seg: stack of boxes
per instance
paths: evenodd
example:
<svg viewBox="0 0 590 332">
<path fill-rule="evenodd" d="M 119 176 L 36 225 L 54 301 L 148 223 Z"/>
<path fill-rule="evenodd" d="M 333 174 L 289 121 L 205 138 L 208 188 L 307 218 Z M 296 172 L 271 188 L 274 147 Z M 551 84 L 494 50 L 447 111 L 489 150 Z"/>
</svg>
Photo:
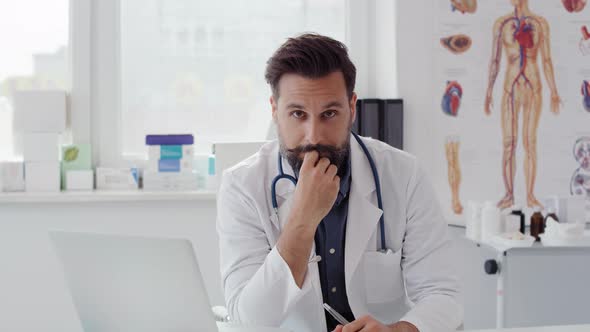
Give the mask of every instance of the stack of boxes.
<svg viewBox="0 0 590 332">
<path fill-rule="evenodd" d="M 60 192 L 60 134 L 64 132 L 66 127 L 66 94 L 62 91 L 20 91 L 14 94 L 14 105 L 17 118 L 21 119 L 17 125 L 21 126 L 24 167 L 24 179 L 26 192 Z M 15 173 L 14 167 L 10 172 Z"/>
<path fill-rule="evenodd" d="M 194 150 L 193 145 L 195 140 L 192 135 L 146 135 L 146 144 L 148 148 L 148 165 L 144 171 L 143 176 L 143 186 L 144 190 L 196 190 L 198 187 L 197 175 L 193 168 L 194 164 L 193 160 Z"/>
</svg>

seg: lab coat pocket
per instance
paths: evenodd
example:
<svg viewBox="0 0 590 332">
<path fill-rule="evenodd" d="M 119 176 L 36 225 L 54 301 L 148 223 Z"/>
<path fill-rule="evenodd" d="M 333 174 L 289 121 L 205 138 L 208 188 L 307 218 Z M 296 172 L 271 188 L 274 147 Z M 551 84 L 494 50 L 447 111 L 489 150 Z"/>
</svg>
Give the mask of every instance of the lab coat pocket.
<svg viewBox="0 0 590 332">
<path fill-rule="evenodd" d="M 365 252 L 364 257 L 364 267 L 365 287 L 367 303 L 379 303 L 392 302 L 404 295 L 405 291 L 401 269 L 401 249 L 396 252 L 389 250 L 385 252 L 373 251 Z"/>
</svg>

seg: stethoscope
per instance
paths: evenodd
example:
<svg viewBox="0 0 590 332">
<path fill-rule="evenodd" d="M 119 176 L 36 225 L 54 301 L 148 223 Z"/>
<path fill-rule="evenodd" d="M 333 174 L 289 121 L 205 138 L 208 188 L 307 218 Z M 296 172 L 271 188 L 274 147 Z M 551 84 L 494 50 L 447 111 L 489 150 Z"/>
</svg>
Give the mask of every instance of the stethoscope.
<svg viewBox="0 0 590 332">
<path fill-rule="evenodd" d="M 383 207 L 381 193 L 379 176 L 373 159 L 370 154 L 366 146 L 358 135 L 354 133 L 352 134 L 362 149 L 369 163 L 373 174 L 377 196 L 378 208 L 383 211 Z M 297 183 L 297 179 L 293 176 L 284 173 L 282 162 L 282 157 L 279 152 L 278 161 L 278 175 L 273 180 L 271 186 L 271 192 L 272 206 L 278 219 L 278 205 L 276 195 L 276 185 L 279 180 L 286 179 L 292 182 L 296 187 Z M 387 248 L 385 238 L 385 233 L 384 216 L 382 212 L 379 220 L 380 226 L 381 252 L 386 252 Z"/>
</svg>

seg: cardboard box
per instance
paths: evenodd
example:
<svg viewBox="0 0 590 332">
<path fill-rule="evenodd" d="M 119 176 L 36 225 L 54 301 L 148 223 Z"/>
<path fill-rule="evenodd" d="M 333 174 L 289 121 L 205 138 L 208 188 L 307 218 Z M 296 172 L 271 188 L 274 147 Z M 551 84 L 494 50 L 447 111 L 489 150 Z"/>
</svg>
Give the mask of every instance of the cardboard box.
<svg viewBox="0 0 590 332">
<path fill-rule="evenodd" d="M 67 185 L 67 178 L 66 173 L 71 170 L 92 170 L 92 152 L 90 144 L 75 144 L 75 145 L 62 146 L 62 163 L 61 167 L 62 181 L 62 188 L 66 189 Z"/>
<path fill-rule="evenodd" d="M 174 173 L 166 173 L 151 171 L 145 171 L 143 175 L 143 190 L 161 191 L 159 190 L 165 191 L 198 190 L 198 178 L 196 172 Z"/>
<path fill-rule="evenodd" d="M 173 159 L 182 159 L 180 158 L 192 159 L 194 154 L 194 150 L 193 145 L 148 145 L 148 160 Z"/>
<path fill-rule="evenodd" d="M 60 192 L 60 162 L 56 161 L 43 161 L 41 162 L 25 162 L 25 188 L 27 192 Z"/>
<path fill-rule="evenodd" d="M 23 133 L 23 158 L 25 162 L 49 161 L 53 161 L 55 162 L 60 160 L 59 143 L 59 134 L 55 133 Z"/>
<path fill-rule="evenodd" d="M 22 132 L 45 132 L 60 133 L 65 131 L 66 127 L 66 92 L 58 90 L 24 90 L 14 92 L 14 105 L 16 130 Z"/>
<path fill-rule="evenodd" d="M 181 159 L 171 159 L 149 160 L 147 170 L 155 172 L 180 172 L 191 173 L 193 170 L 193 158 L 183 158 Z"/>
<path fill-rule="evenodd" d="M 81 190 L 82 191 L 92 191 L 94 188 L 94 174 L 93 170 L 70 170 L 66 172 L 66 190 L 71 191 Z"/>
<path fill-rule="evenodd" d="M 139 188 L 139 172 L 137 168 L 110 168 L 100 167 L 96 169 L 96 188 L 102 190 L 135 190 Z"/>
</svg>

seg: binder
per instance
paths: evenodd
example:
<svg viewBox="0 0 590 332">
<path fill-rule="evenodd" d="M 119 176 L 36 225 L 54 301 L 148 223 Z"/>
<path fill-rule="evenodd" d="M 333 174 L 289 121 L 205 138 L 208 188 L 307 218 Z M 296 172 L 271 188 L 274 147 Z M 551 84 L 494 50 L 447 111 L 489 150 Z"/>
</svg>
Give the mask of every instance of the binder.
<svg viewBox="0 0 590 332">
<path fill-rule="evenodd" d="M 381 140 L 396 148 L 403 150 L 403 99 L 386 99 L 384 102 L 384 108 L 382 125 L 383 129 L 383 136 Z"/>
<path fill-rule="evenodd" d="M 383 137 L 380 119 L 383 107 L 383 100 L 377 99 L 362 99 L 361 102 L 362 113 L 361 111 L 360 131 L 362 136 L 370 137 L 379 140 Z"/>
<path fill-rule="evenodd" d="M 357 99 L 356 104 L 356 113 L 354 121 L 351 128 L 351 131 L 359 135 L 362 135 L 360 131 L 360 125 L 362 109 L 362 104 L 361 99 Z"/>
<path fill-rule="evenodd" d="M 398 149 L 403 149 L 403 99 L 358 99 L 356 106 L 356 120 L 353 124 L 352 131 L 362 136 L 369 137 L 380 140 Z"/>
</svg>

